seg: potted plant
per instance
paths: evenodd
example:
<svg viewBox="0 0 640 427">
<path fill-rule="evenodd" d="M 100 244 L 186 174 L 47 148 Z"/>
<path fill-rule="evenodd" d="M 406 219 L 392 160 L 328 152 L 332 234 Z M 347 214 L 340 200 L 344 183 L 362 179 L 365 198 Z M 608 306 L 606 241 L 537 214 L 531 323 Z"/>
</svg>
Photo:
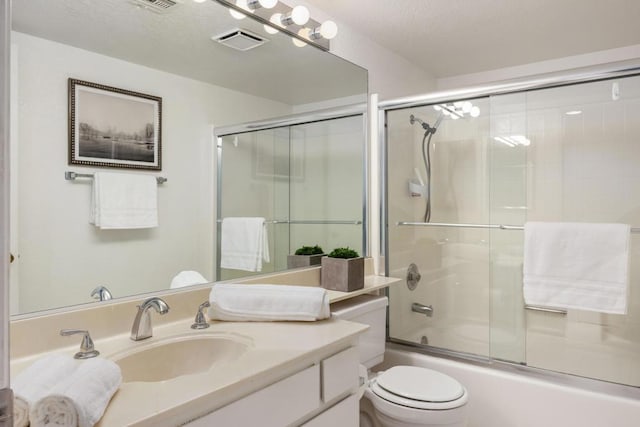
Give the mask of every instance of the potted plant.
<svg viewBox="0 0 640 427">
<path fill-rule="evenodd" d="M 299 248 L 295 251 L 294 255 L 288 255 L 287 262 L 287 268 L 295 268 L 311 266 L 316 265 L 320 265 L 321 261 L 321 258 L 325 255 L 323 250 L 320 246 L 316 245 L 314 246 L 303 246 Z"/>
<path fill-rule="evenodd" d="M 348 292 L 360 289 L 364 287 L 364 258 L 359 255 L 357 251 L 347 248 L 336 248 L 326 256 L 322 258 L 321 282 L 322 286 L 326 289 Z"/>
</svg>

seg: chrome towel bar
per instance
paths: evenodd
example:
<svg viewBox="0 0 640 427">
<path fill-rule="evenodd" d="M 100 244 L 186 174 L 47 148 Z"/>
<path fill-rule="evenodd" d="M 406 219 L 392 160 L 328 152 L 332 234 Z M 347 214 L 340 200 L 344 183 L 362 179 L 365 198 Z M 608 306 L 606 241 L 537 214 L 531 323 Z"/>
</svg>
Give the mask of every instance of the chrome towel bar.
<svg viewBox="0 0 640 427">
<path fill-rule="evenodd" d="M 525 305 L 525 309 L 534 311 L 538 311 L 557 314 L 566 315 L 568 310 L 556 309 L 527 305 Z"/>
<path fill-rule="evenodd" d="M 94 178 L 94 174 L 90 173 L 78 173 L 70 171 L 66 171 L 65 174 L 65 179 L 68 180 L 74 180 L 77 178 L 87 178 L 92 179 Z M 162 184 L 168 181 L 168 179 L 164 177 L 158 176 L 156 178 L 158 184 Z"/>
<path fill-rule="evenodd" d="M 337 220 L 266 220 L 265 222 L 269 224 L 294 224 L 292 225 L 301 224 L 308 224 L 331 225 L 361 225 L 363 221 L 359 220 L 350 220 L 345 221 Z M 221 223 L 223 219 L 218 219 L 217 222 Z"/>
<path fill-rule="evenodd" d="M 483 224 L 461 223 L 458 224 L 454 223 L 416 222 L 408 222 L 402 221 L 395 224 L 398 226 L 413 226 L 436 227 L 468 228 L 490 229 L 513 230 L 524 230 L 524 226 L 514 225 L 490 224 Z M 631 233 L 636 233 L 640 232 L 640 228 L 635 228 L 633 227 L 630 229 Z"/>
</svg>

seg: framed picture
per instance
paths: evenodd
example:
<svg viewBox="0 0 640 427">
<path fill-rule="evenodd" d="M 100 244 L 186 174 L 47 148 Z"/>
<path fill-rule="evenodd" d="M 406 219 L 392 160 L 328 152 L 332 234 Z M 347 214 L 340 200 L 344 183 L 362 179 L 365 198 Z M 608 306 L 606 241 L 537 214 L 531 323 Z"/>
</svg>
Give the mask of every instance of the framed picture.
<svg viewBox="0 0 640 427">
<path fill-rule="evenodd" d="M 105 167 L 161 170 L 162 160 L 161 140 L 162 98 L 99 84 L 69 78 L 69 164 Z"/>
</svg>

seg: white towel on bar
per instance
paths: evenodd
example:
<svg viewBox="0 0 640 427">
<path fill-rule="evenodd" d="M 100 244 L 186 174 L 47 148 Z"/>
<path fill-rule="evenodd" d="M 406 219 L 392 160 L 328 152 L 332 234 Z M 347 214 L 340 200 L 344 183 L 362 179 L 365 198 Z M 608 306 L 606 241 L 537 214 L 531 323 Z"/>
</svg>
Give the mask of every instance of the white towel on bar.
<svg viewBox="0 0 640 427">
<path fill-rule="evenodd" d="M 200 273 L 196 271 L 189 270 L 187 271 L 182 271 L 175 276 L 172 280 L 170 286 L 171 289 L 175 289 L 198 284 L 203 284 L 211 282 L 204 277 Z"/>
<path fill-rule="evenodd" d="M 231 217 L 222 219 L 221 234 L 221 256 L 220 267 L 224 268 L 256 272 L 262 271 L 262 262 L 270 262 L 266 223 L 265 219 L 261 217 Z"/>
<path fill-rule="evenodd" d="M 12 385 L 14 393 L 14 427 L 25 427 L 29 425 L 29 412 L 33 404 L 49 392 L 53 387 L 64 379 L 70 376 L 73 371 L 78 368 L 78 361 L 67 355 L 54 354 L 45 356 L 37 360 L 14 378 L 12 378 Z"/>
<path fill-rule="evenodd" d="M 324 288 L 305 286 L 225 284 L 217 284 L 212 287 L 210 294 L 210 300 L 209 317 L 214 320 L 237 321 L 312 321 L 324 319 L 330 317 L 328 294 Z"/>
<path fill-rule="evenodd" d="M 525 228 L 523 282 L 524 299 L 526 305 L 585 310 L 617 314 L 626 314 L 627 306 L 630 226 L 625 224 L 557 223 L 527 222 Z"/>
<path fill-rule="evenodd" d="M 80 361 L 76 370 L 48 391 L 47 395 L 39 399 L 32 407 L 30 413 L 31 427 L 52 426 L 68 426 L 89 427 L 94 425 L 99 421 L 112 397 L 118 389 L 122 381 L 121 370 L 115 363 L 107 359 L 99 357 Z"/>
<path fill-rule="evenodd" d="M 158 227 L 157 179 L 150 175 L 101 172 L 95 172 L 93 180 L 93 188 L 91 204 L 90 223 L 102 229 L 133 229 Z"/>
</svg>

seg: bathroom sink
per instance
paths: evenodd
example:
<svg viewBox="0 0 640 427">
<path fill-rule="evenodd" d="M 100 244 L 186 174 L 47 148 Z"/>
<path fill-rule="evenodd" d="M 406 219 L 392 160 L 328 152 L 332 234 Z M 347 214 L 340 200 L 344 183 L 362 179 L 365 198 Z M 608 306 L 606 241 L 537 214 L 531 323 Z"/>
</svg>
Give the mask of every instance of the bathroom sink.
<svg viewBox="0 0 640 427">
<path fill-rule="evenodd" d="M 236 359 L 248 350 L 250 346 L 250 340 L 244 337 L 232 335 L 190 335 L 161 339 L 115 355 L 111 359 L 120 366 L 124 383 L 133 382 L 159 382 L 173 379 L 177 377 L 207 372 L 216 366 Z"/>
</svg>

